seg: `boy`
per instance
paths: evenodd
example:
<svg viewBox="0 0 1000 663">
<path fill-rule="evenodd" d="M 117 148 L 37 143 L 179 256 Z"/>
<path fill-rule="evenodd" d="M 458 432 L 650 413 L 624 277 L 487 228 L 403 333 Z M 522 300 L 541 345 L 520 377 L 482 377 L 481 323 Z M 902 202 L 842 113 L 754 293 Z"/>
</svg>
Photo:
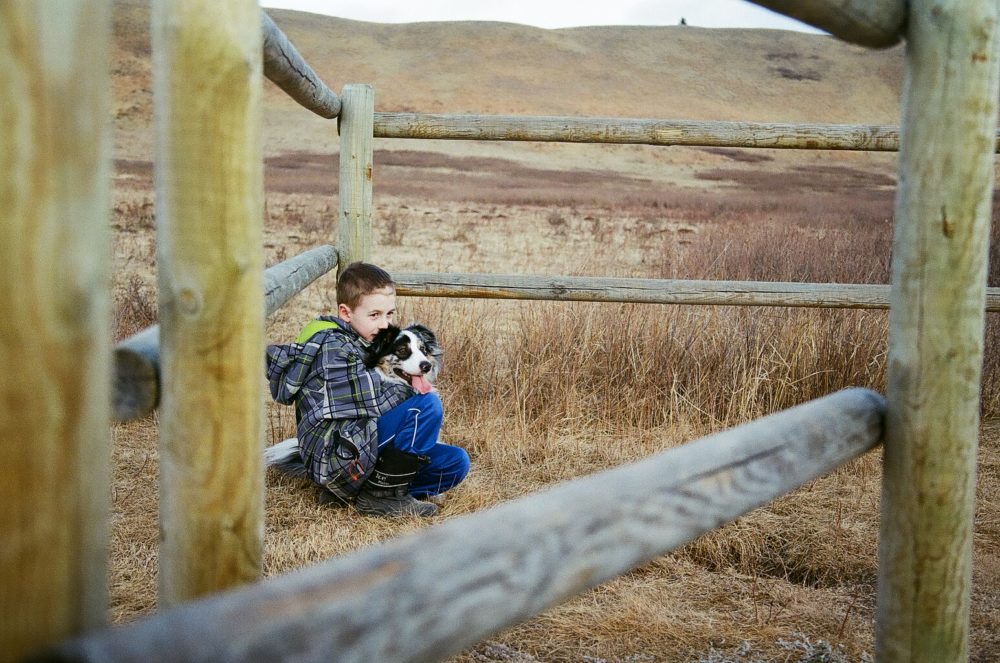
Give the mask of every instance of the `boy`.
<svg viewBox="0 0 1000 663">
<path fill-rule="evenodd" d="M 438 511 L 435 504 L 414 499 L 442 493 L 460 483 L 469 470 L 469 457 L 463 449 L 437 442 L 442 419 L 441 402 L 436 392 L 418 394 L 411 386 L 383 379 L 379 372 L 367 370 L 363 363 L 364 349 L 379 331 L 392 323 L 396 315 L 395 285 L 388 273 L 373 264 L 354 262 L 343 271 L 337 283 L 337 316 L 322 316 L 308 324 L 295 343 L 267 347 L 267 373 L 272 397 L 279 403 L 296 405 L 298 449 L 309 476 L 323 488 L 321 503 L 346 504 L 353 500 L 359 513 L 397 517 L 409 515 L 430 516 Z"/>
</svg>

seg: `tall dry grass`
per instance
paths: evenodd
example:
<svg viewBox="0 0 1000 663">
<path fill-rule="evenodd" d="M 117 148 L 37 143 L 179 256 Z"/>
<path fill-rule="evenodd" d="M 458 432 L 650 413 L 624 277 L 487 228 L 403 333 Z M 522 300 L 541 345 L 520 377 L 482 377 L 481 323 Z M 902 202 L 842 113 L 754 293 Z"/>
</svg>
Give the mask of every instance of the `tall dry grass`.
<svg viewBox="0 0 1000 663">
<path fill-rule="evenodd" d="M 687 422 L 701 429 L 737 424 L 852 385 L 883 389 L 887 312 L 881 311 L 567 303 L 465 304 L 427 302 L 413 312 L 439 329 L 449 352 L 446 379 L 454 387 L 452 407 L 475 416 L 510 403 L 520 426 L 548 429 L 565 425 L 648 428 Z M 813 207 L 811 221 L 806 227 L 769 222 L 774 215 L 788 216 L 789 208 L 745 198 L 714 210 L 703 196 L 697 203 L 682 197 L 668 205 L 642 206 L 632 230 L 637 241 L 649 244 L 656 231 L 650 220 L 682 215 L 696 231 L 672 235 L 673 251 L 651 250 L 644 276 L 735 280 L 878 283 L 887 282 L 891 226 L 883 197 L 855 201 L 847 217 L 839 207 L 824 208 L 825 217 Z M 813 201 L 782 199 L 790 207 Z M 577 223 L 557 216 L 565 226 Z"/>
<path fill-rule="evenodd" d="M 674 307 L 649 305 L 463 302 L 424 300 L 406 302 L 405 315 L 436 327 L 448 352 L 440 387 L 447 414 L 443 438 L 466 447 L 474 459 L 473 477 L 445 503 L 446 516 L 473 511 L 493 501 L 515 498 L 552 484 L 636 460 L 722 428 L 855 384 L 880 388 L 884 378 L 885 312 L 856 311 L 782 311 L 763 309 Z M 849 661 L 870 650 L 878 525 L 879 455 L 873 453 L 679 550 L 502 634 L 457 660 L 499 660 L 496 647 L 543 661 L 598 660 L 695 661 L 708 647 L 731 648 L 746 640 L 763 660 L 782 660 L 779 642 L 797 632 L 843 645 Z"/>
<path fill-rule="evenodd" d="M 881 390 L 884 380 L 886 313 L 869 311 L 779 311 L 730 307 L 701 308 L 627 304 L 537 303 L 501 307 L 483 303 L 458 307 L 425 301 L 411 314 L 437 327 L 448 351 L 443 391 L 450 394 L 452 410 L 467 412 L 470 418 L 510 408 L 522 430 L 580 426 L 651 428 L 687 421 L 702 429 L 737 424 L 855 384 Z"/>
<path fill-rule="evenodd" d="M 447 415 L 445 437 L 467 447 L 477 463 L 473 478 L 483 477 L 500 499 L 520 496 L 553 483 L 635 460 L 709 432 L 753 419 L 854 384 L 883 390 L 887 312 L 571 303 L 460 302 L 424 299 L 405 302 L 405 314 L 437 328 L 447 352 L 441 387 Z M 853 660 L 870 649 L 878 522 L 878 454 L 868 456 L 674 553 L 498 636 L 491 644 L 544 660 L 629 660 L 694 660 L 705 647 L 748 641 L 765 659 L 781 655 L 780 641 L 795 632 L 840 643 Z M 826 233 L 828 253 L 856 258 L 829 265 L 802 234 L 775 229 L 751 233 L 717 214 L 711 227 L 702 227 L 666 268 L 705 278 L 780 280 L 848 280 L 862 272 L 878 282 L 888 261 L 879 258 L 878 228 Z M 462 513 L 467 494 L 480 488 L 474 482 L 449 507 Z M 651 264 L 652 275 L 663 275 L 664 265 Z M 485 645 L 466 656 L 486 655 Z M 571 211 L 565 225 L 577 223 Z"/>
</svg>

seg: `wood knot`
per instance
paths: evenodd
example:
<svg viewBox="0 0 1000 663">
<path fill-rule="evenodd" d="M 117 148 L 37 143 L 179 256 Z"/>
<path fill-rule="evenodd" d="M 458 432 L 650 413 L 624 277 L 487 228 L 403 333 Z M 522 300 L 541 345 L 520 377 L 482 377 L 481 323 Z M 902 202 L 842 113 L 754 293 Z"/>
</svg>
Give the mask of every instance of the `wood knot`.
<svg viewBox="0 0 1000 663">
<path fill-rule="evenodd" d="M 181 312 L 187 315 L 195 315 L 202 309 L 202 298 L 197 290 L 190 288 L 182 288 L 178 293 L 177 297 L 178 307 Z"/>
<path fill-rule="evenodd" d="M 941 213 L 942 225 L 942 231 L 945 237 L 952 238 L 955 230 L 955 224 L 954 220 L 949 219 L 946 212 L 946 209 L 942 207 Z"/>
</svg>

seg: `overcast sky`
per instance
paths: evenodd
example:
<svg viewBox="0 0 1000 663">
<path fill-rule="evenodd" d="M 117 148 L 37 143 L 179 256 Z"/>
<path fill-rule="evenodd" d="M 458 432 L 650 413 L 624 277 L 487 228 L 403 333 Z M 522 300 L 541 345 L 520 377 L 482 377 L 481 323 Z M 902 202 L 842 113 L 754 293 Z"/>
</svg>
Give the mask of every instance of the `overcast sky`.
<svg viewBox="0 0 1000 663">
<path fill-rule="evenodd" d="M 560 0 L 422 0 L 415 1 L 391 0 L 262 0 L 262 6 L 287 8 L 357 20 L 388 23 L 424 21 L 471 20 L 505 21 L 547 28 L 572 27 L 590 25 L 677 25 L 682 17 L 690 25 L 708 27 L 742 27 L 771 28 L 817 32 L 815 29 L 743 0 L 619 0 L 611 2 Z"/>
</svg>

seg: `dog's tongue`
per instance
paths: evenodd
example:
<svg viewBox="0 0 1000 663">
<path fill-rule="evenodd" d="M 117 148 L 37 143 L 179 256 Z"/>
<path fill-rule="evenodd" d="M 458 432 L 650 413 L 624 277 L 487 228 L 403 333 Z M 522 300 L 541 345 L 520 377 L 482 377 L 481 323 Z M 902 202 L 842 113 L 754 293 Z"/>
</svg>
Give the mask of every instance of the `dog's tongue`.
<svg viewBox="0 0 1000 663">
<path fill-rule="evenodd" d="M 411 386 L 420 394 L 428 394 L 432 389 L 432 384 L 422 375 L 411 375 L 410 378 Z"/>
</svg>

